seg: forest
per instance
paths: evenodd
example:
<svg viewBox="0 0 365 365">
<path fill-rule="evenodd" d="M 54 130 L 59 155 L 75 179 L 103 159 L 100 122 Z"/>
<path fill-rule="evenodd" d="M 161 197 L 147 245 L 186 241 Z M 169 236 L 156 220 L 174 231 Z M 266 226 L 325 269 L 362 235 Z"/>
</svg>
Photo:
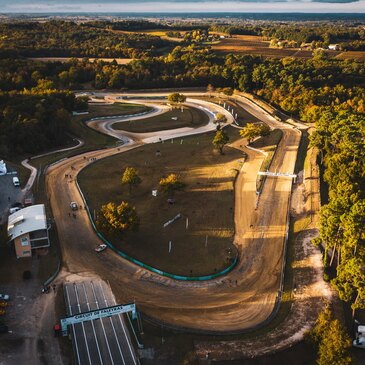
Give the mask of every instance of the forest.
<svg viewBox="0 0 365 365">
<path fill-rule="evenodd" d="M 324 173 L 323 177 L 329 188 L 329 202 L 322 206 L 320 236 L 314 243 L 323 245 L 325 251 L 326 279 L 330 280 L 343 300 L 352 303 L 353 309 L 365 308 L 365 91 L 365 64 L 348 60 L 328 59 L 324 52 L 315 52 L 311 59 L 297 59 L 291 58 L 273 59 L 247 55 L 217 55 L 206 46 L 193 44 L 175 46 L 163 54 L 155 54 L 154 48 L 162 47 L 167 44 L 158 37 L 137 34 L 129 35 L 112 33 L 95 25 L 82 26 L 71 23 L 53 21 L 46 23 L 23 23 L 0 25 L 1 42 L 0 47 L 0 154 L 5 157 L 15 154 L 33 154 L 63 144 L 67 139 L 70 111 L 84 108 L 83 102 L 78 102 L 69 90 L 88 88 L 121 90 L 143 88 L 199 87 L 222 88 L 227 87 L 255 94 L 284 111 L 306 122 L 315 123 L 316 130 L 311 137 L 311 144 L 320 150 Z M 323 41 L 334 42 L 343 39 L 364 42 L 364 32 L 354 28 L 336 30 L 332 27 L 321 29 L 290 27 L 286 25 L 266 30 L 259 26 L 233 31 L 287 38 L 300 42 L 307 42 L 318 39 L 319 31 Z M 49 55 L 85 56 L 83 60 L 72 59 L 67 63 L 31 61 L 20 56 Z M 138 54 L 138 58 L 125 65 L 100 61 L 92 63 L 86 57 L 92 56 L 115 57 L 125 57 Z"/>
<path fill-rule="evenodd" d="M 61 21 L 51 21 L 42 23 L 33 22 L 3 23 L 0 24 L 0 58 L 11 57 L 88 57 L 121 58 L 129 58 L 138 57 L 145 54 L 152 54 L 156 53 L 158 49 L 169 46 L 169 42 L 156 36 L 137 33 L 121 34 L 116 34 L 105 29 L 88 26 L 71 22 Z"/>
</svg>

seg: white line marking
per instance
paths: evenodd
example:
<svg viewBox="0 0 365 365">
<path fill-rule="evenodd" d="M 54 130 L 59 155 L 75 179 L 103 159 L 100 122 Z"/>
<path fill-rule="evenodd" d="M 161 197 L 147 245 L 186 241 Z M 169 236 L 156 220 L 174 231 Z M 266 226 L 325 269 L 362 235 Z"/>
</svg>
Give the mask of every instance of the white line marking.
<svg viewBox="0 0 365 365">
<path fill-rule="evenodd" d="M 136 359 L 135 358 L 135 354 L 131 346 L 129 337 L 126 332 L 124 322 L 122 319 L 120 313 L 118 316 L 123 329 L 124 334 L 132 357 L 134 364 L 137 365 Z M 108 302 L 107 301 L 103 290 L 100 283 L 100 286 L 103 294 L 106 305 L 108 306 Z M 114 295 L 112 295 L 114 305 L 116 305 L 116 303 Z"/>
<path fill-rule="evenodd" d="M 81 365 L 81 362 L 79 353 L 78 344 L 75 331 L 74 324 L 72 324 L 73 336 L 75 343 L 77 358 L 79 364 Z M 70 301 L 68 292 L 67 285 L 65 287 L 66 295 L 68 303 L 69 309 L 69 314 L 73 316 L 72 309 Z"/>
<path fill-rule="evenodd" d="M 92 364 L 89 348 L 87 339 L 85 329 L 84 324 L 85 323 L 81 322 L 83 332 L 86 346 L 88 358 L 89 359 L 89 363 Z M 81 313 L 81 308 L 78 295 L 76 283 L 74 283 L 74 288 L 77 302 L 78 310 L 79 308 L 79 313 Z"/>
<path fill-rule="evenodd" d="M 110 348 L 108 339 L 106 333 L 103 321 L 103 318 L 100 319 L 100 320 L 102 327 L 108 350 L 112 364 L 114 365 L 114 362 L 112 354 Z M 93 282 L 91 282 L 91 285 L 96 302 L 97 302 L 96 295 L 94 287 Z M 99 305 L 97 304 L 98 309 L 99 309 Z M 123 358 L 123 363 L 125 364 L 124 360 Z"/>
<path fill-rule="evenodd" d="M 100 351 L 99 345 L 95 329 L 94 323 L 93 319 L 92 321 L 90 321 L 92 326 L 95 339 L 98 352 L 101 364 L 104 364 Z M 85 285 L 86 284 L 82 283 L 86 300 L 87 300 L 87 307 L 89 311 L 91 310 L 90 307 L 88 300 L 88 297 L 86 292 Z"/>
</svg>

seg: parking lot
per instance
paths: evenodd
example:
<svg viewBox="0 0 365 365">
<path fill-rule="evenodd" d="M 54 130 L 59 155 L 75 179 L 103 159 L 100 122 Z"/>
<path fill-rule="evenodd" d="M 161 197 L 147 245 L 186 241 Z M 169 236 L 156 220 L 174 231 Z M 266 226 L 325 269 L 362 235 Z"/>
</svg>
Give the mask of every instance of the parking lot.
<svg viewBox="0 0 365 365">
<path fill-rule="evenodd" d="M 0 199 L 0 224 L 6 222 L 8 214 L 9 209 L 14 203 L 18 202 L 22 202 L 23 197 L 23 193 L 20 187 L 15 187 L 12 180 L 14 176 L 18 176 L 16 171 L 12 171 L 8 166 L 8 174 L 0 176 L 0 192 L 1 190 Z"/>
</svg>

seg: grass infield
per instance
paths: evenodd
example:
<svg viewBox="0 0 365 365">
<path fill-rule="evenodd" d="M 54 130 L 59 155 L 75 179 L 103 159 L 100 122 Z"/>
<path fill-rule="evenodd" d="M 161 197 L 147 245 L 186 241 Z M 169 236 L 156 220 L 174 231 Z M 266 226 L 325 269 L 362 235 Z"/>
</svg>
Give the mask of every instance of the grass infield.
<svg viewBox="0 0 365 365">
<path fill-rule="evenodd" d="M 209 123 L 209 117 L 202 111 L 197 108 L 183 107 L 183 109 L 175 108 L 165 113 L 140 120 L 127 121 L 114 124 L 112 128 L 137 133 L 153 132 L 163 130 L 187 127 L 195 128 L 203 125 Z"/>
<path fill-rule="evenodd" d="M 178 275 L 195 276 L 212 274 L 225 268 L 230 264 L 229 258 L 234 256 L 236 251 L 233 245 L 234 227 L 234 197 L 233 186 L 236 175 L 241 166 L 243 154 L 237 149 L 226 147 L 223 157 L 214 151 L 212 146 L 213 132 L 203 135 L 148 145 L 99 161 L 79 173 L 79 182 L 92 212 L 99 209 L 101 205 L 111 201 L 118 203 L 124 200 L 135 206 L 141 220 L 139 232 L 131 232 L 113 237 L 108 237 L 116 247 L 132 257 L 161 270 Z M 158 189 L 160 178 L 170 173 L 178 173 L 187 186 L 184 190 L 175 194 L 176 203 L 170 206 L 167 201 L 168 196 L 159 191 L 157 197 L 152 196 L 152 189 Z M 143 183 L 129 194 L 128 186 L 122 186 L 120 182 L 122 173 L 126 167 L 136 167 Z M 179 212 L 182 217 L 164 229 L 163 224 L 175 217 Z M 231 140 L 236 139 L 238 132 L 231 130 Z M 169 241 L 171 241 L 172 249 L 169 254 Z M 156 151 L 160 151 L 161 156 L 156 156 Z M 186 228 L 188 218 L 188 230 Z"/>
</svg>

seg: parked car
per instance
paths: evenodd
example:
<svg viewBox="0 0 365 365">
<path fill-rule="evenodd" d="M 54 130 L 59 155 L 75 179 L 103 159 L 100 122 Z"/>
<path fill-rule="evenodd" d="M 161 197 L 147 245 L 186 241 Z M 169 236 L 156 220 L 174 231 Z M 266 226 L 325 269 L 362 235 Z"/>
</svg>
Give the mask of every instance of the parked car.
<svg viewBox="0 0 365 365">
<path fill-rule="evenodd" d="M 10 299 L 10 296 L 6 294 L 0 294 L 0 300 L 4 300 L 7 301 Z"/>
<path fill-rule="evenodd" d="M 78 210 L 78 206 L 76 202 L 71 202 L 70 204 L 70 208 L 74 211 Z"/>
<path fill-rule="evenodd" d="M 16 207 L 11 208 L 9 209 L 9 213 L 10 215 L 13 214 L 21 209 L 22 208 Z"/>
<path fill-rule="evenodd" d="M 100 252 L 104 251 L 107 247 L 107 245 L 105 244 L 100 244 L 99 246 L 95 248 L 95 251 L 99 253 Z"/>
<path fill-rule="evenodd" d="M 13 184 L 15 187 L 19 187 L 20 186 L 20 182 L 18 177 L 13 177 L 12 181 L 13 179 Z"/>
</svg>

